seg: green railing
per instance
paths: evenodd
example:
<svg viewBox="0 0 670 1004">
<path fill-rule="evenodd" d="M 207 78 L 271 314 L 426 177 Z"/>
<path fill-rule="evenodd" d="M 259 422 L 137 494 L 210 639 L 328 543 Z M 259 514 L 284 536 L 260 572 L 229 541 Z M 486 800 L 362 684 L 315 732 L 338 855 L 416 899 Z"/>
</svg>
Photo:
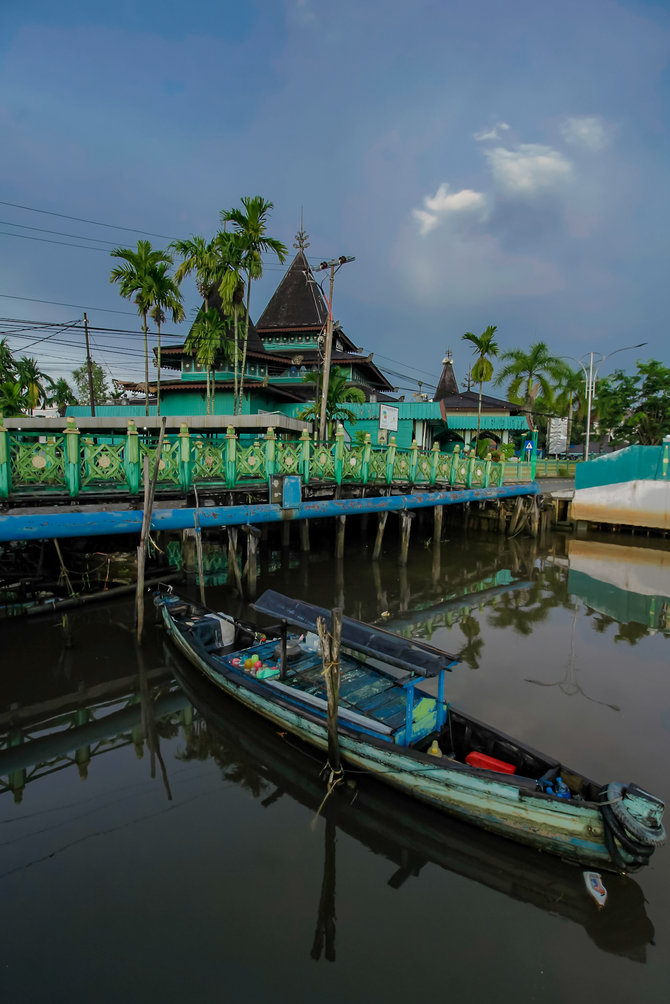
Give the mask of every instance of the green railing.
<svg viewBox="0 0 670 1004">
<path fill-rule="evenodd" d="M 430 451 L 420 450 L 415 442 L 409 449 L 399 449 L 393 436 L 388 447 L 373 447 L 368 433 L 363 444 L 346 444 L 344 430 L 340 425 L 332 443 L 312 442 L 306 429 L 299 440 L 288 441 L 278 438 L 272 428 L 246 446 L 229 425 L 225 436 L 211 437 L 192 432 L 182 423 L 179 434 L 165 435 L 159 460 L 158 488 L 189 490 L 194 484 L 235 488 L 266 483 L 275 475 L 298 475 L 304 484 L 320 483 L 378 485 L 491 487 L 503 485 L 505 465 L 475 456 L 456 447 L 453 453 L 441 453 L 437 442 Z M 144 456 L 148 456 L 152 470 L 157 455 L 157 436 L 140 435 L 132 419 L 125 434 L 102 431 L 93 436 L 80 434 L 72 417 L 63 432 L 51 433 L 9 431 L 0 423 L 0 497 L 7 498 L 16 493 L 65 493 L 74 498 L 84 494 L 123 492 L 137 495 L 142 489 Z"/>
<path fill-rule="evenodd" d="M 533 463 L 525 461 L 506 461 L 505 466 L 505 476 L 508 481 L 531 481 L 537 478 L 552 477 L 574 478 L 579 461 L 560 459 L 537 459 L 534 463 L 535 469 L 533 478 Z"/>
</svg>

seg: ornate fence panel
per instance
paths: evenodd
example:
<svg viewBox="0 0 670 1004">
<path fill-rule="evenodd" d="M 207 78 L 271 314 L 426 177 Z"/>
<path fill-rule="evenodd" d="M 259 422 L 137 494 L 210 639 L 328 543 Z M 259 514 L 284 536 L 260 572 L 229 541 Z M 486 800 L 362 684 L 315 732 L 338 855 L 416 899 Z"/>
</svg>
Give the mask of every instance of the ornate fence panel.
<svg viewBox="0 0 670 1004">
<path fill-rule="evenodd" d="M 164 439 L 161 454 L 159 461 L 158 484 L 180 484 L 179 453 L 179 442 Z M 145 456 L 149 457 L 150 474 L 153 471 L 158 446 L 148 446 L 140 443 L 140 462 L 142 471 Z"/>
<path fill-rule="evenodd" d="M 301 472 L 302 448 L 300 442 L 287 442 L 278 440 L 276 444 L 275 453 L 275 473 L 282 475 L 299 475 Z"/>
<path fill-rule="evenodd" d="M 226 463 L 225 446 L 197 438 L 191 445 L 192 465 L 191 473 L 192 481 L 198 482 L 203 481 L 225 482 L 226 478 Z"/>
<path fill-rule="evenodd" d="M 310 462 L 311 479 L 331 481 L 335 480 L 335 467 L 334 448 L 326 443 L 317 443 L 313 449 Z"/>
<path fill-rule="evenodd" d="M 265 457 L 265 451 L 259 441 L 255 441 L 250 447 L 238 447 L 236 455 L 236 474 L 237 480 L 247 479 L 252 480 L 267 480 Z"/>
<path fill-rule="evenodd" d="M 93 487 L 102 488 L 107 486 L 125 488 L 124 453 L 124 443 L 96 442 L 92 439 L 81 439 L 81 451 L 80 485 L 83 490 Z"/>
<path fill-rule="evenodd" d="M 369 479 L 364 477 L 365 471 L 365 461 L 366 447 L 362 445 L 345 448 L 342 464 L 342 481 L 349 482 L 363 482 Z"/>
<path fill-rule="evenodd" d="M 54 488 L 63 490 L 66 486 L 65 470 L 66 462 L 66 448 L 65 437 L 62 433 L 47 437 L 41 437 L 34 435 L 10 436 L 10 460 L 11 482 L 14 489 L 35 486 Z"/>
</svg>

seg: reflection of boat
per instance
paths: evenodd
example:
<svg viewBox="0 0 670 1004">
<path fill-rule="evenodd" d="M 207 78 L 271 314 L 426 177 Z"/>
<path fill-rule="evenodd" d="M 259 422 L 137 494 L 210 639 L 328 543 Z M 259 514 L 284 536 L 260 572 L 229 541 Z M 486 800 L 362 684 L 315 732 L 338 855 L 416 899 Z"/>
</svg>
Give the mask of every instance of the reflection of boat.
<svg viewBox="0 0 670 1004">
<path fill-rule="evenodd" d="M 583 775 L 449 706 L 444 700 L 445 673 L 454 659 L 423 643 L 404 639 L 349 618 L 343 618 L 336 735 L 343 760 L 434 807 L 514 840 L 585 865 L 619 871 L 646 865 L 656 845 L 663 843 L 662 802 L 636 786 L 609 785 L 606 789 Z M 330 620 L 328 612 L 269 590 L 254 605 L 256 610 L 307 632 L 289 643 L 256 634 L 246 625 L 169 594 L 159 598 L 165 624 L 174 642 L 213 683 L 252 709 L 317 748 L 330 750 L 324 677 L 316 630 L 319 619 Z M 437 677 L 437 699 L 415 692 L 416 685 L 428 677 Z"/>
<path fill-rule="evenodd" d="M 580 870 L 548 856 L 532 855 L 520 847 L 435 812 L 366 777 L 360 783 L 354 800 L 350 791 L 336 791 L 321 810 L 328 821 L 394 865 L 387 884 L 396 889 L 430 863 L 508 896 L 581 925 L 600 950 L 644 962 L 646 945 L 653 941 L 654 929 L 646 913 L 642 891 L 634 880 L 620 876 L 607 877 L 608 900 L 606 908 L 600 912 L 586 891 Z M 253 778 L 260 803 L 269 809 L 284 793 L 315 812 L 324 798 L 320 764 L 293 742 L 284 741 L 270 725 L 221 693 L 176 654 L 167 658 L 187 696 L 208 725 L 209 748 L 230 779 Z M 332 878 L 324 876 L 323 890 L 330 888 Z M 326 866 L 335 867 L 327 852 Z"/>
</svg>

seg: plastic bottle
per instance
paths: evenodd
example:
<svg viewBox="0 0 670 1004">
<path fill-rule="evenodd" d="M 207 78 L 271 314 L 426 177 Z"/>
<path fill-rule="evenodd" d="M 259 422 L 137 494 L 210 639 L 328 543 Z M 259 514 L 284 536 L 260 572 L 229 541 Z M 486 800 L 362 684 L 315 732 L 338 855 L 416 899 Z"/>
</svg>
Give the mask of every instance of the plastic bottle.
<svg viewBox="0 0 670 1004">
<path fill-rule="evenodd" d="M 556 778 L 555 787 L 555 794 L 560 798 L 568 800 L 571 798 L 570 788 L 565 783 L 560 776 Z"/>
</svg>

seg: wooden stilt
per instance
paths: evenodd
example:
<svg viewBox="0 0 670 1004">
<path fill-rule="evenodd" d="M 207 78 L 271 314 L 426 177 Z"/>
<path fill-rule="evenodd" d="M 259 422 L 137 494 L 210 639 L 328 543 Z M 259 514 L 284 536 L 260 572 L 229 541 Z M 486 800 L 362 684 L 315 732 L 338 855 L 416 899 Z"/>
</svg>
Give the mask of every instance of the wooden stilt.
<svg viewBox="0 0 670 1004">
<path fill-rule="evenodd" d="M 300 531 L 301 551 L 305 553 L 310 551 L 309 519 L 305 519 L 300 522 Z"/>
<path fill-rule="evenodd" d="M 501 500 L 498 504 L 498 518 L 497 527 L 499 533 L 504 533 L 506 528 L 507 512 L 504 504 Z"/>
<path fill-rule="evenodd" d="M 539 532 L 540 514 L 537 496 L 533 496 L 532 500 L 529 521 L 530 531 L 532 538 L 537 538 Z"/>
<path fill-rule="evenodd" d="M 379 560 L 381 553 L 384 531 L 388 515 L 388 511 L 378 512 L 378 525 L 376 538 L 372 558 L 373 562 Z"/>
<path fill-rule="evenodd" d="M 144 578 L 147 540 L 150 532 L 153 501 L 159 473 L 166 419 L 162 419 L 155 459 L 151 480 L 149 478 L 149 460 L 146 454 L 144 458 L 144 510 L 140 541 L 137 551 L 137 578 L 136 603 L 137 642 L 141 645 L 144 616 Z"/>
<path fill-rule="evenodd" d="M 336 538 L 335 555 L 336 559 L 342 559 L 344 555 L 344 543 L 345 539 L 346 517 L 345 515 L 338 515 L 336 518 Z"/>
<path fill-rule="evenodd" d="M 434 512 L 433 541 L 435 543 L 440 543 L 442 536 L 442 531 L 444 507 L 440 505 L 434 507 L 433 514 Z"/>
<path fill-rule="evenodd" d="M 231 571 L 235 580 L 235 584 L 240 596 L 244 595 L 241 577 L 237 559 L 237 547 L 238 531 L 236 527 L 227 527 L 228 539 L 228 565 L 229 579 Z"/>
<path fill-rule="evenodd" d="M 342 616 L 343 612 L 340 607 L 332 610 L 332 628 L 329 633 L 325 618 L 317 617 L 317 627 L 320 640 L 328 702 L 327 721 L 328 743 L 328 759 L 331 770 L 329 789 L 339 780 L 342 774 L 338 735 L 338 715 L 340 664 L 340 647 Z"/>
<path fill-rule="evenodd" d="M 262 532 L 256 527 L 248 525 L 243 527 L 247 537 L 247 559 L 245 565 L 244 571 L 246 578 L 248 598 L 254 599 L 256 595 L 256 587 L 258 574 L 257 561 L 257 555 L 258 543 Z"/>
<path fill-rule="evenodd" d="M 399 560 L 399 566 L 406 566 L 407 563 L 413 513 L 406 511 L 400 512 L 401 526 L 401 542 Z"/>
<path fill-rule="evenodd" d="M 517 496 L 513 514 L 508 527 L 508 535 L 511 536 L 515 533 L 522 515 L 523 505 L 523 496 Z"/>
<path fill-rule="evenodd" d="M 290 547 L 290 521 L 284 520 L 281 525 L 281 544 L 282 548 L 286 548 Z"/>
</svg>

